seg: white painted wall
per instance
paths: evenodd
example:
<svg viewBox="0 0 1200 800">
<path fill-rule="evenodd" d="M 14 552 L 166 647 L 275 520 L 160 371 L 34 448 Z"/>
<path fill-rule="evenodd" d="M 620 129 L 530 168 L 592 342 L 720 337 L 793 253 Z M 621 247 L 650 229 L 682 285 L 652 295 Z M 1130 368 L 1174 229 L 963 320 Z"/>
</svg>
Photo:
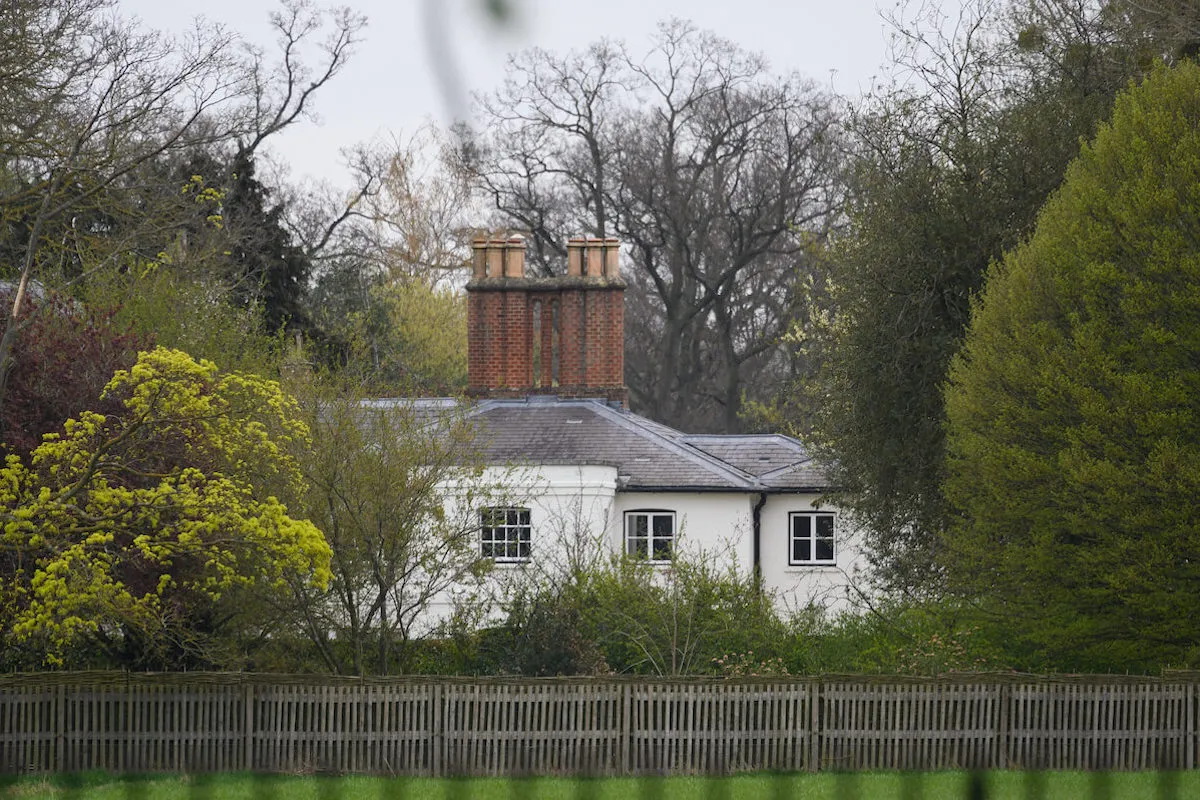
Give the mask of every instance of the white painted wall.
<svg viewBox="0 0 1200 800">
<path fill-rule="evenodd" d="M 861 535 L 848 515 L 829 504 L 821 502 L 821 494 L 768 494 L 760 515 L 760 558 L 764 585 L 777 594 L 781 610 L 788 611 L 815 604 L 834 612 L 849 609 L 856 572 L 865 567 L 861 551 Z M 756 494 L 728 493 L 651 493 L 629 492 L 616 495 L 609 541 L 618 553 L 624 546 L 624 512 L 641 509 L 675 510 L 681 534 L 680 546 L 734 558 L 741 569 L 748 572 L 753 566 L 753 506 L 759 498 Z M 827 566 L 794 566 L 789 564 L 790 531 L 789 512 L 811 510 L 833 512 L 835 516 L 835 564 Z"/>
<path fill-rule="evenodd" d="M 591 559 L 604 554 L 616 488 L 617 469 L 605 466 L 561 466 L 545 465 L 537 467 L 488 467 L 475 482 L 498 489 L 498 495 L 482 498 L 473 492 L 468 500 L 453 483 L 445 486 L 447 513 L 476 515 L 479 508 L 463 507 L 467 502 L 476 505 L 499 505 L 530 508 L 531 558 L 527 563 L 496 563 L 483 586 L 441 596 L 430 604 L 429 627 L 448 618 L 456 601 L 467 594 L 475 593 L 492 599 L 493 613 L 484 618 L 485 623 L 500 621 L 500 605 L 495 599 L 507 594 L 517 583 L 539 581 L 548 575 L 565 571 L 573 561 Z"/>
<path fill-rule="evenodd" d="M 735 559 L 740 569 L 749 573 L 753 563 L 753 506 L 759 495 L 742 493 L 617 492 L 617 470 L 609 466 L 546 466 L 523 469 L 492 467 L 485 471 L 482 483 L 497 487 L 519 485 L 503 493 L 503 504 L 530 507 L 532 557 L 528 563 L 496 563 L 483 591 L 498 598 L 520 583 L 543 580 L 547 575 L 562 574 L 571 562 L 594 563 L 624 550 L 624 512 L 642 510 L 668 510 L 676 513 L 677 548 L 693 553 L 700 552 L 724 560 Z M 781 610 L 788 611 L 815 604 L 834 612 L 848 609 L 853 593 L 849 587 L 864 564 L 861 553 L 861 538 L 849 515 L 821 501 L 820 494 L 769 494 L 761 511 L 761 568 L 765 585 L 778 595 Z M 789 511 L 829 510 L 835 514 L 835 565 L 789 565 L 790 530 Z M 442 597 L 431 608 L 430 623 L 447 617 L 454 598 Z M 447 497 L 454 498 L 454 488 L 447 487 Z M 485 621 L 499 621 L 499 603 L 496 615 Z M 457 509 L 457 513 L 473 513 L 468 509 Z"/>
<path fill-rule="evenodd" d="M 497 571 L 543 571 L 565 566 L 572 559 L 587 559 L 596 554 L 597 548 L 603 547 L 609 526 L 616 489 L 617 472 L 615 467 L 597 466 L 555 466 L 547 465 L 529 469 L 525 474 L 524 500 L 514 504 L 529 506 L 531 514 L 531 558 L 529 564 L 497 564 Z"/>
<path fill-rule="evenodd" d="M 675 511 L 677 546 L 686 552 L 700 552 L 728 559 L 735 559 L 740 567 L 749 570 L 752 560 L 752 496 L 741 493 L 691 493 L 623 492 L 616 496 L 609 533 L 609 541 L 614 553 L 624 552 L 624 512 L 650 509 Z"/>
<path fill-rule="evenodd" d="M 862 556 L 861 534 L 849 515 L 821 500 L 821 494 L 773 495 L 768 496 L 761 513 L 761 562 L 764 584 L 777 592 L 784 608 L 795 609 L 811 604 L 822 606 L 832 612 L 847 610 L 852 594 L 851 584 L 857 580 L 856 573 L 867 566 Z M 796 566 L 789 564 L 790 531 L 789 512 L 813 510 L 835 513 L 835 564 Z"/>
</svg>

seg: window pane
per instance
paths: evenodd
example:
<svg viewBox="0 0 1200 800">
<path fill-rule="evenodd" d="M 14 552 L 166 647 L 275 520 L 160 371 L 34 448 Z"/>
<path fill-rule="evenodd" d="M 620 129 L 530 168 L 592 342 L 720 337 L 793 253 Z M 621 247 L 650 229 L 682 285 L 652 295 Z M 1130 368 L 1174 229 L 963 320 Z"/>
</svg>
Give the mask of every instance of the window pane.
<svg viewBox="0 0 1200 800">
<path fill-rule="evenodd" d="M 648 557 L 654 560 L 670 560 L 673 546 L 674 532 L 674 514 L 669 512 L 643 511 L 633 511 L 625 513 L 625 546 L 627 555 L 644 558 Z"/>
<path fill-rule="evenodd" d="M 824 537 L 832 540 L 834 533 L 834 517 L 830 513 L 816 516 L 816 532 L 818 537 Z"/>
<path fill-rule="evenodd" d="M 835 515 L 830 513 L 816 513 L 798 512 L 790 515 L 791 537 L 791 563 L 818 563 L 834 561 L 835 555 L 834 531 L 835 527 Z"/>
<path fill-rule="evenodd" d="M 671 540 L 662 538 L 654 538 L 654 545 L 653 560 L 669 560 L 671 556 Z"/>
<path fill-rule="evenodd" d="M 801 537 L 808 538 L 811 534 L 811 517 L 803 514 L 796 514 L 792 516 L 792 533 L 793 537 Z"/>
<path fill-rule="evenodd" d="M 526 508 L 512 507 L 484 507 L 479 510 L 480 530 L 481 556 L 498 560 L 524 560 L 530 557 L 531 543 L 530 509 Z"/>
<path fill-rule="evenodd" d="M 822 561 L 832 561 L 834 557 L 834 553 L 833 540 L 825 538 L 818 538 L 816 542 L 816 559 Z"/>
<path fill-rule="evenodd" d="M 816 560 L 829 561 L 834 560 L 834 516 L 830 514 L 816 515 L 815 523 L 816 527 Z"/>
</svg>

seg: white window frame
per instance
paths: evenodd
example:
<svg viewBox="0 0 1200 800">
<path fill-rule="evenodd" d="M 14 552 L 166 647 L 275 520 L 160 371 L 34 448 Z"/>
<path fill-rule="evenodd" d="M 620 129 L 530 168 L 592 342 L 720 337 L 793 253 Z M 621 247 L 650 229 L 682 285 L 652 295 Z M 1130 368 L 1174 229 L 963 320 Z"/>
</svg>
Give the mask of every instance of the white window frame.
<svg viewBox="0 0 1200 800">
<path fill-rule="evenodd" d="M 836 516 L 833 511 L 794 511 L 789 513 L 788 524 L 788 563 L 792 566 L 824 566 L 835 565 L 837 555 Z M 830 554 L 828 558 L 818 558 L 818 543 L 827 540 Z M 800 558 L 798 544 L 807 543 L 810 558 L 806 559 Z M 818 521 L 828 520 L 828 534 L 818 531 Z M 806 520 L 808 524 L 803 527 L 797 524 L 802 520 Z"/>
<path fill-rule="evenodd" d="M 480 553 L 483 558 L 488 558 L 497 563 L 525 563 L 530 561 L 532 553 L 532 526 L 531 511 L 529 507 L 507 506 L 486 506 L 479 509 L 480 538 Z M 496 522 L 495 514 L 503 514 L 503 522 Z"/>
<path fill-rule="evenodd" d="M 676 511 L 664 509 L 632 509 L 624 512 L 624 532 L 625 554 L 630 557 L 644 559 L 652 563 L 669 563 L 673 558 L 677 538 Z M 669 519 L 670 523 L 670 535 L 655 534 L 655 521 Z M 638 534 L 635 527 L 638 519 L 646 520 L 645 535 Z M 659 550 L 655 542 L 665 542 L 666 557 L 654 557 Z"/>
</svg>

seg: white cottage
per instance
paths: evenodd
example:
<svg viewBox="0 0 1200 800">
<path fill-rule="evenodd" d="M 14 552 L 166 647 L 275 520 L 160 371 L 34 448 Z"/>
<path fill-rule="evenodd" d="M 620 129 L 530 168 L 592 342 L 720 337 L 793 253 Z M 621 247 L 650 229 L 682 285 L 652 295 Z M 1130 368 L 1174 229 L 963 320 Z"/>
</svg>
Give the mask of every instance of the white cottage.
<svg viewBox="0 0 1200 800">
<path fill-rule="evenodd" d="M 470 414 L 495 481 L 520 480 L 515 502 L 478 508 L 480 553 L 510 575 L 560 554 L 567 541 L 611 549 L 666 564 L 682 546 L 733 557 L 744 571 L 758 571 L 764 583 L 792 608 L 812 602 L 834 609 L 844 608 L 860 554 L 857 533 L 846 516 L 822 500 L 829 480 L 798 440 L 782 435 L 689 435 L 628 411 L 623 380 L 623 291 L 616 240 L 580 239 L 568 243 L 568 275 L 557 278 L 531 278 L 524 275 L 524 242 L 518 238 L 475 242 L 474 274 L 468 286 Z"/>
</svg>

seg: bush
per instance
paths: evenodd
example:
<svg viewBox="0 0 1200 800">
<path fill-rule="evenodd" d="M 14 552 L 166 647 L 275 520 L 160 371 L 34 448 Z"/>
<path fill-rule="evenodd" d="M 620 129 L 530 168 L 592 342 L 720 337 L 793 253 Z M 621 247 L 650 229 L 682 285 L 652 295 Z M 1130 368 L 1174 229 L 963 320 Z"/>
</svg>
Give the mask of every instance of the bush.
<svg viewBox="0 0 1200 800">
<path fill-rule="evenodd" d="M 772 596 L 757 589 L 751 577 L 716 560 L 679 555 L 667 568 L 620 556 L 575 573 L 566 581 L 545 583 L 514 595 L 503 625 L 485 635 L 488 665 L 496 671 L 530 675 L 602 674 L 607 673 L 663 675 L 707 674 L 720 675 L 754 667 L 784 670 L 791 649 L 790 632 L 776 612 Z"/>
<path fill-rule="evenodd" d="M 945 564 L 953 589 L 990 610 L 1011 639 L 1025 648 L 1031 663 L 1067 670 L 1148 670 L 1184 662 L 1200 637 L 1200 523 L 1194 508 L 1200 488 L 1200 203 L 1200 67 L 1189 62 L 1160 71 L 1119 98 L 1112 119 L 1069 169 L 1063 186 L 1042 211 L 1033 237 L 992 267 L 963 349 L 953 366 L 947 398 L 949 458 L 945 491 L 958 516 L 944 542 Z"/>
</svg>

